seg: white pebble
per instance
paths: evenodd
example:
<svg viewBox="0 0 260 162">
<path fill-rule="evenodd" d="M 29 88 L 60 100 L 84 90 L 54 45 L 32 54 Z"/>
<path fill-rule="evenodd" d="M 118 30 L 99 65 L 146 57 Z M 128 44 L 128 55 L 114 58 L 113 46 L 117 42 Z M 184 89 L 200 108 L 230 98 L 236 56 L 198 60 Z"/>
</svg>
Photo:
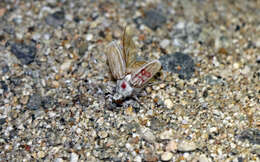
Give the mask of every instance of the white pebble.
<svg viewBox="0 0 260 162">
<path fill-rule="evenodd" d="M 173 155 L 171 152 L 164 152 L 161 156 L 161 160 L 164 161 L 168 161 L 172 159 Z"/>
<path fill-rule="evenodd" d="M 168 151 L 175 152 L 177 149 L 177 142 L 176 144 L 175 140 L 171 140 L 167 145 L 166 147 L 166 151 Z"/>
<path fill-rule="evenodd" d="M 205 156 L 207 155 L 202 154 L 201 156 L 200 154 L 198 161 L 201 162 L 210 162 L 212 160 L 210 160 Z"/>
<path fill-rule="evenodd" d="M 81 134 L 82 133 L 82 129 L 81 128 L 77 128 L 76 130 L 77 134 Z"/>
<path fill-rule="evenodd" d="M 165 39 L 160 42 L 160 46 L 163 48 L 166 48 L 170 43 L 171 42 L 167 39 Z"/>
<path fill-rule="evenodd" d="M 141 156 L 136 156 L 134 160 L 136 162 L 142 162 L 142 160 Z"/>
<path fill-rule="evenodd" d="M 99 137 L 103 139 L 107 137 L 108 135 L 109 134 L 105 131 L 102 131 L 98 133 Z"/>
<path fill-rule="evenodd" d="M 32 35 L 32 39 L 35 40 L 39 40 L 41 38 L 41 34 L 39 33 L 35 33 Z"/>
<path fill-rule="evenodd" d="M 46 0 L 47 3 L 53 4 L 57 3 L 56 0 Z"/>
<path fill-rule="evenodd" d="M 87 34 L 86 36 L 86 40 L 89 41 L 93 39 L 93 35 L 91 34 Z"/>
<path fill-rule="evenodd" d="M 16 35 L 16 36 L 18 39 L 22 39 L 23 37 L 23 33 L 21 33 L 17 32 Z"/>
<path fill-rule="evenodd" d="M 79 157 L 76 153 L 72 152 L 71 155 L 70 162 L 77 162 L 78 161 L 78 157 Z"/>
<path fill-rule="evenodd" d="M 132 150 L 134 149 L 130 143 L 126 143 L 125 147 L 130 151 L 134 151 Z"/>
<path fill-rule="evenodd" d="M 173 106 L 173 101 L 172 103 L 171 99 L 167 99 L 164 101 L 164 105 L 165 104 L 167 108 L 172 108 Z"/>
<path fill-rule="evenodd" d="M 37 154 L 38 159 L 39 158 L 43 158 L 45 155 L 46 154 L 42 151 L 39 151 Z"/>
<path fill-rule="evenodd" d="M 233 68 L 235 69 L 239 69 L 240 68 L 240 64 L 236 62 L 236 63 L 233 64 Z"/>
<path fill-rule="evenodd" d="M 55 162 L 63 162 L 63 159 L 61 158 L 57 158 L 56 157 Z"/>
<path fill-rule="evenodd" d="M 163 132 L 159 135 L 161 140 L 172 139 L 173 137 L 173 130 L 171 129 L 169 130 L 167 130 Z"/>
<path fill-rule="evenodd" d="M 156 138 L 153 133 L 152 133 L 150 129 L 146 128 L 146 129 L 141 130 L 141 134 L 143 138 L 147 141 L 151 143 L 154 143 Z"/>
<path fill-rule="evenodd" d="M 197 147 L 195 143 L 191 141 L 180 141 L 178 144 L 177 149 L 180 151 L 192 151 L 196 149 L 197 149 Z"/>
<path fill-rule="evenodd" d="M 56 113 L 52 111 L 51 110 L 48 114 L 50 118 L 52 118 L 56 116 Z"/>
<path fill-rule="evenodd" d="M 209 130 L 209 132 L 213 133 L 216 132 L 217 132 L 217 128 L 215 127 L 211 127 Z"/>
<path fill-rule="evenodd" d="M 66 20 L 71 21 L 73 20 L 73 15 L 71 14 L 66 14 L 65 17 Z"/>
<path fill-rule="evenodd" d="M 60 70 L 61 68 L 61 71 L 65 72 L 70 68 L 72 61 L 70 60 L 65 60 L 65 62 L 61 65 Z"/>
<path fill-rule="evenodd" d="M 51 35 L 47 33 L 43 35 L 43 37 L 45 40 L 49 40 L 51 36 Z"/>
<path fill-rule="evenodd" d="M 259 37 L 256 41 L 256 47 L 260 48 L 260 39 Z"/>
</svg>

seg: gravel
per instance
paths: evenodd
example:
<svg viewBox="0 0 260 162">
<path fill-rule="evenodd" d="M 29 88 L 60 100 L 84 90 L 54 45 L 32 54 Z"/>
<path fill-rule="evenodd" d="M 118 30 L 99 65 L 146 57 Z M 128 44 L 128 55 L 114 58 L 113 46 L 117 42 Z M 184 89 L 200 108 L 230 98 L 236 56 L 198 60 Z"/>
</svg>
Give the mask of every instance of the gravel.
<svg viewBox="0 0 260 162">
<path fill-rule="evenodd" d="M 144 14 L 144 19 L 143 17 L 142 22 L 150 28 L 154 30 L 155 30 L 159 27 L 166 23 L 166 19 L 159 11 L 151 10 L 147 10 L 149 11 L 145 11 Z"/>
<path fill-rule="evenodd" d="M 257 1 L 246 1 L 242 0 L 232 1 L 221 0 L 217 1 L 165 1 L 161 0 L 139 1 L 87 1 L 83 0 L 73 1 L 48 0 L 44 1 L 11 1 L 5 0 L 0 2 L 0 132 L 0 161 L 155 161 L 198 161 L 202 162 L 225 161 L 260 161 L 259 156 L 260 105 L 259 100 L 260 83 L 259 52 L 259 14 Z M 112 78 L 107 62 L 105 47 L 113 40 L 120 41 L 125 26 L 131 26 L 134 30 L 133 39 L 137 47 L 138 60 L 148 61 L 159 59 L 163 67 L 159 74 L 137 94 L 137 98 L 130 97 L 121 103 L 115 103 L 111 99 L 115 92 L 116 81 Z"/>
</svg>

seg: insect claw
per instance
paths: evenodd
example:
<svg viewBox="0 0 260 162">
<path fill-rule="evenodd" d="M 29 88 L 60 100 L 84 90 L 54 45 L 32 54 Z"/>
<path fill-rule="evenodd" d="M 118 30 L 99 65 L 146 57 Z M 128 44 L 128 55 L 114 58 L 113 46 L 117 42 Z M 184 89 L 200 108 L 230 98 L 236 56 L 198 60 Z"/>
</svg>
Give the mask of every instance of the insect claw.
<svg viewBox="0 0 260 162">
<path fill-rule="evenodd" d="M 147 95 L 146 91 L 141 91 L 143 92 L 139 93 L 139 96 L 143 97 L 146 96 L 147 96 Z"/>
</svg>

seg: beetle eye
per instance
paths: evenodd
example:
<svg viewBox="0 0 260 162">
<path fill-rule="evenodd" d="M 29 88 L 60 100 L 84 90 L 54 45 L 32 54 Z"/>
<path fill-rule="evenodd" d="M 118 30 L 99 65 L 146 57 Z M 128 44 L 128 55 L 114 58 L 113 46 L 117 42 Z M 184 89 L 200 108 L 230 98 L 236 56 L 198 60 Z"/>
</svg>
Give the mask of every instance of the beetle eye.
<svg viewBox="0 0 260 162">
<path fill-rule="evenodd" d="M 121 85 L 121 88 L 124 89 L 127 87 L 126 83 L 124 81 Z"/>
</svg>

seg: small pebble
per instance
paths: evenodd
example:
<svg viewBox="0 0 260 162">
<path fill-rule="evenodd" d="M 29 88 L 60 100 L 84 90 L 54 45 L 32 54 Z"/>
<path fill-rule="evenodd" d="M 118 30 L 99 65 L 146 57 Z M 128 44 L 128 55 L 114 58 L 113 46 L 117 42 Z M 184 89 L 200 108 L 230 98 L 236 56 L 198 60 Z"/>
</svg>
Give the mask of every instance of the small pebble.
<svg viewBox="0 0 260 162">
<path fill-rule="evenodd" d="M 163 131 L 163 132 L 159 134 L 161 135 L 159 135 L 161 140 L 172 139 L 173 137 L 173 131 L 171 128 L 170 130 Z"/>
<path fill-rule="evenodd" d="M 42 97 L 41 96 L 37 94 L 33 94 L 32 97 L 31 95 L 28 103 L 27 106 L 28 109 L 33 110 L 37 110 L 41 107 L 42 103 Z"/>
<path fill-rule="evenodd" d="M 177 52 L 173 54 L 164 55 L 159 58 L 160 63 L 161 62 L 163 70 L 178 74 L 180 79 L 190 79 L 195 71 L 195 65 L 193 60 L 191 56 L 187 54 L 178 52 Z"/>
<path fill-rule="evenodd" d="M 172 159 L 173 155 L 171 152 L 164 152 L 161 156 L 161 160 L 164 161 L 168 161 Z"/>
<path fill-rule="evenodd" d="M 43 36 L 44 40 L 49 40 L 51 37 L 52 36 L 48 33 L 45 33 Z"/>
<path fill-rule="evenodd" d="M 37 154 L 38 159 L 39 158 L 43 158 L 45 155 L 46 154 L 42 151 L 39 151 Z"/>
<path fill-rule="evenodd" d="M 33 46 L 21 43 L 15 43 L 11 45 L 11 51 L 17 58 L 18 59 L 22 62 L 20 63 L 27 65 L 33 62 L 36 55 L 36 48 Z"/>
<path fill-rule="evenodd" d="M 56 157 L 55 162 L 63 162 L 63 159 L 61 158 L 57 158 Z"/>
<path fill-rule="evenodd" d="M 167 99 L 164 101 L 164 105 L 165 104 L 168 109 L 169 107 L 169 109 L 173 107 L 173 103 L 171 99 Z"/>
<path fill-rule="evenodd" d="M 260 38 L 258 37 L 256 41 L 256 43 L 255 43 L 257 48 L 260 48 Z"/>
<path fill-rule="evenodd" d="M 142 157 L 140 156 L 136 156 L 134 159 L 135 162 L 142 162 Z"/>
<path fill-rule="evenodd" d="M 145 156 L 144 161 L 151 162 L 158 162 L 158 157 L 150 153 L 146 155 Z"/>
<path fill-rule="evenodd" d="M 106 131 L 102 131 L 98 133 L 99 137 L 104 139 L 105 138 L 109 135 L 108 134 Z"/>
<path fill-rule="evenodd" d="M 6 10 L 6 8 L 0 8 L 0 17 L 1 17 L 5 14 Z"/>
<path fill-rule="evenodd" d="M 145 11 L 144 16 L 143 20 L 142 18 L 143 23 L 149 27 L 150 28 L 154 30 L 155 30 L 159 27 L 165 23 L 166 23 L 166 18 L 158 11 L 152 10 L 148 10 L 150 11 Z"/>
<path fill-rule="evenodd" d="M 178 143 L 177 150 L 180 151 L 186 152 L 193 151 L 196 149 L 197 149 L 197 145 L 193 142 L 192 141 L 188 141 L 182 140 L 184 141 L 181 141 Z"/>
<path fill-rule="evenodd" d="M 207 157 L 205 154 L 203 154 L 198 157 L 198 162 L 210 162 L 212 161 L 208 158 Z"/>
<path fill-rule="evenodd" d="M 175 140 L 171 140 L 166 146 L 166 151 L 175 152 L 176 152 L 177 148 L 177 142 Z"/>
<path fill-rule="evenodd" d="M 160 46 L 163 48 L 166 48 L 170 43 L 171 42 L 167 39 L 165 39 L 160 42 Z"/>
<path fill-rule="evenodd" d="M 233 64 L 234 69 L 239 69 L 240 68 L 240 64 L 237 62 Z"/>
<path fill-rule="evenodd" d="M 147 128 L 141 131 L 143 132 L 141 134 L 143 138 L 147 141 L 151 143 L 154 143 L 156 139 L 156 138 L 150 129 Z"/>
<path fill-rule="evenodd" d="M 47 16 L 45 20 L 47 24 L 52 25 L 50 26 L 57 27 L 63 25 L 65 21 L 65 12 L 63 11 L 58 11 L 54 13 Z"/>
<path fill-rule="evenodd" d="M 71 153 L 70 162 L 77 162 L 79 157 L 76 153 L 73 152 Z"/>
<path fill-rule="evenodd" d="M 259 65 L 260 63 L 260 56 L 258 56 L 256 61 Z"/>
<path fill-rule="evenodd" d="M 260 155 L 260 146 L 258 145 L 259 146 L 255 146 L 257 147 L 253 149 L 252 152 L 253 153 L 258 155 L 259 157 Z"/>
<path fill-rule="evenodd" d="M 41 34 L 39 33 L 35 33 L 32 35 L 32 39 L 37 41 L 41 38 Z"/>
<path fill-rule="evenodd" d="M 93 35 L 91 34 L 87 34 L 86 36 L 86 40 L 89 41 L 93 39 Z"/>
<path fill-rule="evenodd" d="M 252 128 L 248 128 L 250 129 L 247 129 L 241 132 L 239 136 L 239 139 L 243 141 L 246 140 L 247 140 L 251 143 L 253 144 L 257 144 L 260 145 L 260 130 Z"/>
<path fill-rule="evenodd" d="M 73 61 L 68 59 L 66 60 L 65 60 L 63 64 L 60 66 L 60 70 L 63 72 L 67 72 L 71 66 L 72 62 Z"/>
<path fill-rule="evenodd" d="M 0 118 L 0 125 L 2 125 L 6 122 L 6 118 Z"/>
</svg>

